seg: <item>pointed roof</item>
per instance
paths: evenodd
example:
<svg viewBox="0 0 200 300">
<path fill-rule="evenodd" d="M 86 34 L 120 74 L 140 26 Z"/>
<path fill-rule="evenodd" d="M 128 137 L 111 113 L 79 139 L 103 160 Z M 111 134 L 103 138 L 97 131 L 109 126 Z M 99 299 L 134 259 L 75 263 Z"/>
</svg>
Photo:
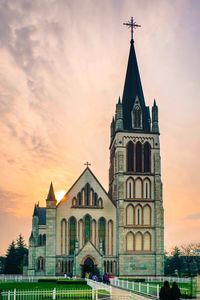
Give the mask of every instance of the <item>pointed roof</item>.
<svg viewBox="0 0 200 300">
<path fill-rule="evenodd" d="M 49 201 L 56 201 L 55 195 L 52 182 L 51 182 L 48 195 L 46 200 Z"/>
<path fill-rule="evenodd" d="M 126 76 L 125 80 L 122 100 L 123 108 L 124 129 L 127 130 L 132 130 L 132 127 L 131 112 L 133 108 L 136 97 L 138 96 L 141 107 L 143 114 L 143 130 L 146 131 L 150 131 L 148 119 L 147 108 L 145 104 L 145 101 L 141 82 L 139 70 L 134 46 L 134 42 L 132 38 L 130 44 L 130 49 L 127 68 Z"/>
</svg>

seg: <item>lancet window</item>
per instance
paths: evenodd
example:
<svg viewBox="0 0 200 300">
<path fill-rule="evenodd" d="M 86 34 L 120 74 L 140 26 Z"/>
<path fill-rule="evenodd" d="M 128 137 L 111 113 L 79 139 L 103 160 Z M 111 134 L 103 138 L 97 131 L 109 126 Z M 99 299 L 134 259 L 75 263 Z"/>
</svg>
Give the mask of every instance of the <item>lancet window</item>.
<svg viewBox="0 0 200 300">
<path fill-rule="evenodd" d="M 75 249 L 76 237 L 77 232 L 76 219 L 75 217 L 71 217 L 69 220 L 69 254 L 74 254 Z"/>
</svg>

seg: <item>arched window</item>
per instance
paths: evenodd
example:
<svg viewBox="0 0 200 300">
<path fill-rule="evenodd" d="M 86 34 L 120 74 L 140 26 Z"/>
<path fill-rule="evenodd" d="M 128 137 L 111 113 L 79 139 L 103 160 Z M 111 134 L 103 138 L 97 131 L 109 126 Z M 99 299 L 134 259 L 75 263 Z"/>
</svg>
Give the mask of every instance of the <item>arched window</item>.
<svg viewBox="0 0 200 300">
<path fill-rule="evenodd" d="M 140 142 L 137 142 L 136 145 L 136 172 L 142 172 L 142 146 Z"/>
<path fill-rule="evenodd" d="M 130 141 L 127 145 L 126 149 L 127 157 L 127 171 L 130 172 L 134 171 L 134 144 Z"/>
<path fill-rule="evenodd" d="M 96 221 L 94 220 L 92 220 L 92 229 L 91 240 L 94 246 L 96 246 Z"/>
<path fill-rule="evenodd" d="M 46 234 L 43 234 L 43 245 L 46 245 Z"/>
<path fill-rule="evenodd" d="M 151 147 L 149 143 L 147 141 L 144 145 L 144 172 L 151 172 Z"/>
<path fill-rule="evenodd" d="M 81 206 L 82 204 L 82 195 L 80 191 L 77 196 L 78 200 L 78 205 Z"/>
<path fill-rule="evenodd" d="M 138 199 L 142 198 L 142 182 L 141 178 L 137 178 L 135 182 L 135 198 Z"/>
<path fill-rule="evenodd" d="M 83 220 L 81 220 L 83 219 L 79 220 L 78 225 L 78 232 L 79 242 L 80 250 L 83 246 Z"/>
<path fill-rule="evenodd" d="M 98 196 L 96 192 L 94 194 L 94 206 L 96 207 L 98 204 Z"/>
<path fill-rule="evenodd" d="M 75 196 L 72 200 L 72 206 L 76 206 L 77 202 Z"/>
<path fill-rule="evenodd" d="M 133 127 L 137 129 L 143 128 L 142 127 L 142 113 L 141 109 L 139 105 L 137 105 L 134 107 L 133 116 Z"/>
<path fill-rule="evenodd" d="M 113 255 L 113 221 L 111 220 L 109 220 L 108 225 L 108 255 Z"/>
<path fill-rule="evenodd" d="M 45 269 L 45 259 L 44 258 L 40 256 L 41 257 L 38 257 L 37 263 L 37 267 L 38 271 L 44 271 Z"/>
<path fill-rule="evenodd" d="M 43 235 L 39 234 L 38 239 L 38 246 L 42 246 L 42 236 Z"/>
<path fill-rule="evenodd" d="M 133 225 L 134 223 L 134 207 L 130 204 L 129 204 L 126 209 L 126 224 L 129 225 Z"/>
<path fill-rule="evenodd" d="M 76 237 L 76 230 L 77 232 L 76 225 L 76 221 L 75 217 L 71 217 L 69 220 L 69 254 L 74 254 L 75 249 Z"/>
<path fill-rule="evenodd" d="M 102 243 L 102 248 L 104 254 L 105 252 L 105 245 L 106 247 L 105 243 L 106 229 L 106 222 L 104 217 L 102 217 L 99 219 L 98 226 L 98 231 L 99 239 L 99 243 Z"/>
<path fill-rule="evenodd" d="M 139 231 L 135 236 L 135 251 L 142 251 L 142 235 Z"/>
<path fill-rule="evenodd" d="M 134 251 L 134 234 L 132 232 L 128 232 L 130 233 L 127 233 L 126 238 L 126 250 L 129 251 Z"/>
<path fill-rule="evenodd" d="M 90 205 L 90 186 L 88 182 L 85 186 L 85 205 L 88 206 Z"/>
<path fill-rule="evenodd" d="M 143 182 L 143 197 L 146 199 L 151 199 L 151 182 L 147 177 Z"/>
<path fill-rule="evenodd" d="M 131 178 L 130 177 L 127 181 L 126 185 L 127 197 L 129 199 L 135 198 L 134 197 L 134 180 Z"/>
<path fill-rule="evenodd" d="M 64 218 L 61 222 L 61 255 L 66 254 L 66 221 Z"/>
<path fill-rule="evenodd" d="M 84 231 L 85 237 L 85 243 L 87 243 L 91 238 L 91 217 L 88 215 L 87 214 L 84 218 L 85 232 Z"/>
<path fill-rule="evenodd" d="M 136 214 L 135 219 L 135 224 L 138 225 L 142 225 L 142 209 L 140 205 L 137 205 L 135 209 L 135 216 Z"/>
<path fill-rule="evenodd" d="M 98 207 L 102 208 L 103 206 L 103 202 L 101 198 L 99 198 L 98 203 Z"/>
<path fill-rule="evenodd" d="M 143 250 L 146 251 L 151 251 L 151 236 L 149 232 L 146 232 L 143 236 Z"/>
<path fill-rule="evenodd" d="M 151 207 L 150 209 L 149 205 L 145 205 L 143 209 L 143 225 L 151 225 Z"/>
</svg>

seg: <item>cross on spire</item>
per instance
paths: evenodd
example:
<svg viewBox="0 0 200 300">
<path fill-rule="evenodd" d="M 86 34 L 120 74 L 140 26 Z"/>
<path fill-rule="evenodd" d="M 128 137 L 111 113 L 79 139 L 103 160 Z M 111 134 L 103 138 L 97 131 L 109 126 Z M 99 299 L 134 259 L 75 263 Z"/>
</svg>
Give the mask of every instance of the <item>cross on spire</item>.
<svg viewBox="0 0 200 300">
<path fill-rule="evenodd" d="M 131 20 L 126 23 L 124 23 L 122 24 L 129 27 L 127 28 L 131 28 L 131 40 L 133 40 L 133 30 L 138 27 L 141 27 L 141 25 L 138 25 L 134 20 L 132 16 L 131 19 Z"/>
<path fill-rule="evenodd" d="M 84 165 L 88 167 L 89 166 L 90 166 L 92 165 L 88 162 L 87 161 Z"/>
</svg>

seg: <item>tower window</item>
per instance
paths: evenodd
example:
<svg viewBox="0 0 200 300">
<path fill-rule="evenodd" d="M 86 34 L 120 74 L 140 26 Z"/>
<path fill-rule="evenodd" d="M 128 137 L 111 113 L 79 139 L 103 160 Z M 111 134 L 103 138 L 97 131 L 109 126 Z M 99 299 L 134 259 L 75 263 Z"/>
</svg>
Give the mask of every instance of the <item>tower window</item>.
<svg viewBox="0 0 200 300">
<path fill-rule="evenodd" d="M 134 169 L 134 146 L 132 142 L 129 142 L 127 146 L 127 170 L 128 172 L 132 172 Z"/>
<path fill-rule="evenodd" d="M 136 129 L 142 129 L 142 112 L 138 97 L 137 96 L 135 102 L 132 112 L 132 127 Z"/>
<path fill-rule="evenodd" d="M 151 170 L 151 147 L 149 143 L 147 141 L 144 145 L 144 172 L 150 172 Z"/>
<path fill-rule="evenodd" d="M 136 172 L 142 172 L 142 146 L 140 142 L 137 142 L 136 147 Z"/>
</svg>

